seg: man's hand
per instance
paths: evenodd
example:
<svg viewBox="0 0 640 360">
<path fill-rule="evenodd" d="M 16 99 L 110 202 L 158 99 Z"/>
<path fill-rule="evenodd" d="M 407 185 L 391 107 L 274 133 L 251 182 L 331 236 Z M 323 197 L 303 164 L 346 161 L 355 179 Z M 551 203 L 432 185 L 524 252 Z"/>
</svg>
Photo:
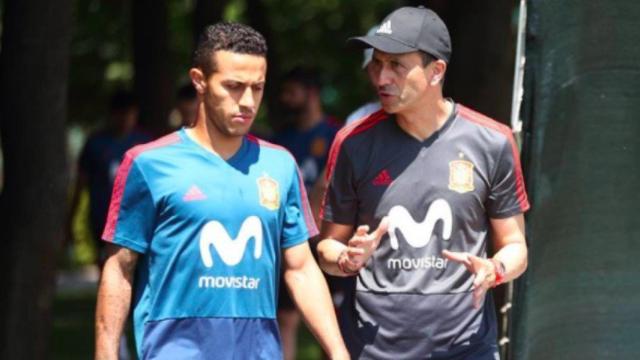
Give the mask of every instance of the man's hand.
<svg viewBox="0 0 640 360">
<path fill-rule="evenodd" d="M 388 231 L 388 218 L 384 217 L 380 222 L 377 229 L 370 233 L 369 232 L 369 225 L 362 225 L 357 228 L 355 233 L 352 238 L 348 241 L 347 246 L 342 255 L 338 260 L 340 268 L 345 270 L 345 272 L 357 273 L 361 268 L 365 266 L 372 253 L 376 250 L 382 237 Z"/>
<path fill-rule="evenodd" d="M 442 254 L 448 259 L 455 262 L 463 264 L 474 276 L 473 287 L 473 306 L 479 309 L 483 302 L 486 291 L 496 285 L 496 267 L 495 263 L 488 259 L 481 258 L 465 252 L 452 252 L 447 250 L 443 250 Z"/>
</svg>

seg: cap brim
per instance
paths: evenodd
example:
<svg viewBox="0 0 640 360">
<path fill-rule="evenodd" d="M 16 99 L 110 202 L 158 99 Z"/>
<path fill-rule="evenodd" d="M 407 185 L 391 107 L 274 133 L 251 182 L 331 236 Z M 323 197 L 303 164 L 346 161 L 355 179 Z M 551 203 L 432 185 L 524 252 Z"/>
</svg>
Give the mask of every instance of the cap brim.
<svg viewBox="0 0 640 360">
<path fill-rule="evenodd" d="M 412 52 L 417 51 L 417 49 L 413 47 L 408 46 L 398 41 L 388 37 L 379 35 L 374 35 L 372 36 L 366 36 L 349 38 L 348 43 L 360 48 L 373 48 L 383 52 L 394 54 L 400 54 Z"/>
</svg>

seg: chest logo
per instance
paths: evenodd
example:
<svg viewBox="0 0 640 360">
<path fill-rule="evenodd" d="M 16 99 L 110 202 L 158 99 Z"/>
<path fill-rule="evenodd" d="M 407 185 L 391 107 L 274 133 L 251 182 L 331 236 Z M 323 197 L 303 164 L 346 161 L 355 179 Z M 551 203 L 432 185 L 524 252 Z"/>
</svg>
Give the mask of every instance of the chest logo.
<svg viewBox="0 0 640 360">
<path fill-rule="evenodd" d="M 449 181 L 448 188 L 459 193 L 464 193 L 469 192 L 474 190 L 474 183 L 473 179 L 474 167 L 473 163 L 466 160 L 454 160 L 449 163 Z"/>
<path fill-rule="evenodd" d="M 257 179 L 260 205 L 270 210 L 275 210 L 279 209 L 280 205 L 280 198 L 279 185 L 277 181 L 265 174 Z"/>
<path fill-rule="evenodd" d="M 442 199 L 438 199 L 431 204 L 422 222 L 416 222 L 405 207 L 399 205 L 392 207 L 388 214 L 389 218 L 389 227 L 388 232 L 390 239 L 390 245 L 392 249 L 396 250 L 400 247 L 396 232 L 398 230 L 402 231 L 404 237 L 409 245 L 415 248 L 421 248 L 427 245 L 431 239 L 435 226 L 438 221 L 442 221 L 442 239 L 447 240 L 451 237 L 452 229 L 452 211 L 450 206 L 446 200 Z"/>
<path fill-rule="evenodd" d="M 207 198 L 205 194 L 196 185 L 192 185 L 189 189 L 185 194 L 182 199 L 186 202 L 202 200 L 204 200 Z"/>
<path fill-rule="evenodd" d="M 386 169 L 384 169 L 373 179 L 372 184 L 375 186 L 386 186 L 390 185 L 393 181 L 393 179 L 389 173 Z"/>
<path fill-rule="evenodd" d="M 238 233 L 236 238 L 232 239 L 222 224 L 217 221 L 210 221 L 202 229 L 199 242 L 200 248 L 201 259 L 203 263 L 207 268 L 211 268 L 214 264 L 211 252 L 211 246 L 215 249 L 224 263 L 230 266 L 235 266 L 241 261 L 245 253 L 248 242 L 252 237 L 254 240 L 254 258 L 257 259 L 261 258 L 263 240 L 262 225 L 260 219 L 256 216 L 250 216 L 244 220 Z"/>
<path fill-rule="evenodd" d="M 318 137 L 312 140 L 310 147 L 310 154 L 315 157 L 322 157 L 326 154 L 327 148 L 327 144 L 324 138 L 320 137 Z"/>
</svg>

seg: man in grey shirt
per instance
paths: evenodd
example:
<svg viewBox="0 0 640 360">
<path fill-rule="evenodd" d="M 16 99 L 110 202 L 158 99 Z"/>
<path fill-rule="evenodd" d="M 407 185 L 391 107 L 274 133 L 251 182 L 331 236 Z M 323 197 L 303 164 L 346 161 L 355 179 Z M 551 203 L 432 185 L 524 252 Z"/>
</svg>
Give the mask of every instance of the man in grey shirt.
<svg viewBox="0 0 640 360">
<path fill-rule="evenodd" d="M 345 128 L 338 133 L 330 152 L 327 168 L 328 188 L 326 193 L 321 238 L 318 249 L 321 266 L 328 274 L 357 277 L 355 289 L 340 311 L 341 328 L 352 358 L 369 359 L 497 359 L 497 322 L 489 289 L 519 276 L 526 269 L 527 261 L 523 214 L 529 207 L 516 146 L 509 128 L 442 96 L 442 85 L 451 53 L 450 38 L 445 25 L 435 13 L 425 8 L 404 7 L 395 11 L 384 19 L 375 35 L 351 39 L 357 44 L 375 49 L 372 62 L 374 81 L 383 109 Z M 487 241 L 492 241 L 493 257 L 487 257 Z"/>
</svg>

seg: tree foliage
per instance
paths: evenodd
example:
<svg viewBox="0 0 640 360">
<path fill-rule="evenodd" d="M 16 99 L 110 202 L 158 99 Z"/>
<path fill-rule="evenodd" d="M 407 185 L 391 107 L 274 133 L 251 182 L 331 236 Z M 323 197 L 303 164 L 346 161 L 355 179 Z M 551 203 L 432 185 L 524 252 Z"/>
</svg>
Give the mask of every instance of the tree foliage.
<svg viewBox="0 0 640 360">
<path fill-rule="evenodd" d="M 360 69 L 363 53 L 346 47 L 347 37 L 364 34 L 377 20 L 402 2 L 385 0 L 356 0 L 352 1 L 326 0 L 309 1 L 297 0 L 265 0 L 261 1 L 241 0 L 222 1 L 168 0 L 167 5 L 167 37 L 170 76 L 175 86 L 188 81 L 187 72 L 196 33 L 206 24 L 220 19 L 245 22 L 269 34 L 270 60 L 269 76 L 270 86 L 274 88 L 281 73 L 297 65 L 313 66 L 321 70 L 326 87 L 322 94 L 329 111 L 342 117 L 360 103 L 367 100 L 370 92 L 364 74 Z M 72 46 L 70 89 L 70 122 L 93 124 L 100 121 L 105 117 L 108 95 L 119 87 L 133 88 L 134 71 L 132 6 L 128 0 L 74 0 L 75 28 Z"/>
</svg>

